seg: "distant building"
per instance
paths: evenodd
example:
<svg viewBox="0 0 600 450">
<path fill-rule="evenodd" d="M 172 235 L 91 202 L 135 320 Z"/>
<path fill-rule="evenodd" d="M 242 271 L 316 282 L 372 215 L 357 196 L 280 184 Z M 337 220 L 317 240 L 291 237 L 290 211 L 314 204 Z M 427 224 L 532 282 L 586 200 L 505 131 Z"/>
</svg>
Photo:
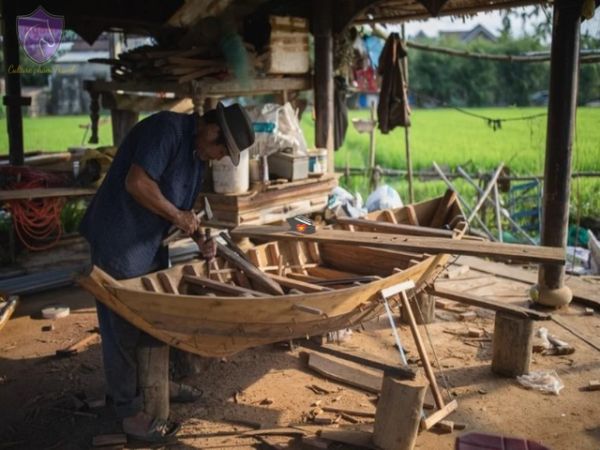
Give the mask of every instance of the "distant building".
<svg viewBox="0 0 600 450">
<path fill-rule="evenodd" d="M 470 30 L 458 31 L 439 31 L 439 39 L 455 39 L 461 42 L 467 43 L 471 42 L 475 40 L 481 39 L 493 42 L 497 41 L 497 37 L 490 31 L 480 23 Z"/>
<path fill-rule="evenodd" d="M 110 69 L 108 65 L 91 63 L 87 61 L 92 58 L 109 58 L 109 41 L 105 34 L 91 46 L 81 39 L 75 40 L 67 51 L 61 54 L 52 62 L 53 72 L 49 79 L 50 91 L 50 100 L 48 106 L 48 113 L 56 115 L 85 114 L 89 112 L 89 96 L 83 89 L 83 81 L 87 79 L 110 79 Z"/>
</svg>

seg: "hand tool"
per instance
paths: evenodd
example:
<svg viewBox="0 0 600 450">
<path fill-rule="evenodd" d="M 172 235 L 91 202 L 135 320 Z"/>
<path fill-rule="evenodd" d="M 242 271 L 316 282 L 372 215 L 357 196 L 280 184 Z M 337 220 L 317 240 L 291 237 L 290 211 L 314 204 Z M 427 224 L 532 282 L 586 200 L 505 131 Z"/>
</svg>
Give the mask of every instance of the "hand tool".
<svg viewBox="0 0 600 450">
<path fill-rule="evenodd" d="M 183 236 L 183 231 L 174 226 L 169 230 L 169 232 L 166 238 L 162 240 L 162 245 L 166 246 L 175 241 L 182 238 Z M 204 217 L 206 213 L 205 211 L 202 211 L 198 213 L 197 212 L 196 217 L 198 221 Z"/>
<path fill-rule="evenodd" d="M 204 196 L 204 210 L 207 220 L 210 221 L 213 219 L 213 215 L 208 199 Z M 211 227 L 206 227 L 205 232 L 205 238 L 204 242 L 205 244 L 210 241 L 211 237 Z M 211 259 L 205 257 L 206 270 L 206 274 L 207 278 L 210 278 L 210 266 L 209 264 Z"/>
</svg>

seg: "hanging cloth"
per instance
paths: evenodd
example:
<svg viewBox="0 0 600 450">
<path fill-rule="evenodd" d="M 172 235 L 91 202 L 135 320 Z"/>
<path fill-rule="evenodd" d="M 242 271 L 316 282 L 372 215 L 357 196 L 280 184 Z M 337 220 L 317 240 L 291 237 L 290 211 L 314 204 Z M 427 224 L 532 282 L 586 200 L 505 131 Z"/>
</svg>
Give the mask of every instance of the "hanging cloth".
<svg viewBox="0 0 600 450">
<path fill-rule="evenodd" d="M 391 33 L 386 42 L 379 59 L 378 72 L 382 78 L 378 109 L 377 107 L 379 128 L 382 133 L 386 134 L 397 126 L 405 127 L 410 126 L 410 108 L 408 102 L 406 78 L 403 67 L 403 58 L 407 57 L 407 52 L 398 34 L 399 33 Z"/>
</svg>

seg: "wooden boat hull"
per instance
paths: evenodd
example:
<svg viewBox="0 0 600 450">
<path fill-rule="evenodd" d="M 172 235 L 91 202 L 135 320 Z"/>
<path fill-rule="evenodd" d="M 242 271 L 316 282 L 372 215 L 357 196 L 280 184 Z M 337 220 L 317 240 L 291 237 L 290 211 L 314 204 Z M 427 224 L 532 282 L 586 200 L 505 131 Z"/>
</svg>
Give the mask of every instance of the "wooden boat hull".
<svg viewBox="0 0 600 450">
<path fill-rule="evenodd" d="M 211 357 L 228 356 L 252 347 L 292 339 L 318 335 L 356 325 L 380 315 L 384 309 L 378 293 L 383 289 L 411 279 L 419 291 L 443 269 L 448 255 L 420 256 L 421 260 L 414 260 L 412 255 L 383 249 L 329 244 L 316 246 L 309 243 L 280 242 L 266 244 L 253 248 L 248 253 L 257 265 L 267 271 L 290 270 L 310 276 L 316 274 L 343 277 L 345 273 L 372 275 L 380 277 L 371 282 L 328 291 L 273 296 L 249 297 L 194 295 L 185 285 L 182 274 L 187 268 L 203 274 L 205 261 L 195 261 L 134 279 L 117 281 L 95 266 L 89 275 L 79 279 L 79 283 L 100 301 L 134 325 L 163 342 L 188 352 Z M 217 266 L 226 267 L 227 263 L 219 261 Z"/>
</svg>

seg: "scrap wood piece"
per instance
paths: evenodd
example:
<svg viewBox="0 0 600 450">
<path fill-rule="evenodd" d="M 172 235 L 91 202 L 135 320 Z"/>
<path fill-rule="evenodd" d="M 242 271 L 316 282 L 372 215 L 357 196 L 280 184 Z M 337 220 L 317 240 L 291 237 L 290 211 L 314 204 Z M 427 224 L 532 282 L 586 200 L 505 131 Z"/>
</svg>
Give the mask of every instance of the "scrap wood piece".
<svg viewBox="0 0 600 450">
<path fill-rule="evenodd" d="M 345 217 L 335 218 L 335 222 L 344 225 L 352 225 L 367 228 L 371 231 L 376 231 L 388 233 L 400 234 L 416 236 L 428 236 L 446 238 L 453 238 L 453 232 L 449 230 L 444 230 L 439 228 L 384 222 L 375 220 Z"/>
<path fill-rule="evenodd" d="M 327 440 L 353 446 L 374 449 L 378 449 L 372 442 L 373 433 L 368 431 L 353 430 L 323 429 L 318 434 L 319 437 Z"/>
<path fill-rule="evenodd" d="M 335 357 L 383 371 L 384 374 L 394 376 L 401 379 L 410 379 L 414 378 L 415 374 L 412 370 L 398 366 L 390 362 L 376 359 L 371 355 L 360 351 L 347 349 L 338 345 L 333 345 L 325 344 L 319 345 L 309 340 L 304 341 L 300 341 L 299 345 L 309 348 L 320 353 L 325 353 Z"/>
<path fill-rule="evenodd" d="M 379 233 L 373 232 L 350 232 L 345 230 L 321 229 L 312 234 L 302 234 L 289 231 L 288 227 L 270 226 L 248 226 L 235 227 L 230 233 L 234 236 L 274 240 L 312 241 L 322 243 L 331 243 L 403 250 L 431 253 L 492 256 L 499 259 L 506 259 L 544 263 L 565 263 L 565 253 L 562 248 L 500 243 L 496 242 L 484 242 L 433 237 L 426 237 Z"/>
<path fill-rule="evenodd" d="M 278 282 L 282 286 L 289 288 L 294 288 L 306 293 L 316 292 L 331 291 L 332 289 L 325 286 L 320 286 L 316 284 L 290 278 L 273 274 L 266 274 L 271 278 Z"/>
<path fill-rule="evenodd" d="M 374 370 L 370 372 L 344 364 L 316 353 L 310 353 L 308 360 L 308 367 L 318 373 L 325 377 L 369 392 L 376 393 L 380 392 L 383 379 L 383 372 Z"/>
<path fill-rule="evenodd" d="M 19 300 L 19 296 L 9 296 L 7 300 L 0 309 L 0 330 L 3 328 L 13 314 L 17 306 Z"/>
<path fill-rule="evenodd" d="M 365 411 L 342 408 L 339 408 L 327 406 L 324 406 L 320 408 L 326 412 L 330 412 L 349 415 L 353 416 L 373 418 L 375 417 L 375 411 Z"/>
<path fill-rule="evenodd" d="M 447 189 L 443 197 L 440 199 L 437 207 L 433 217 L 430 223 L 430 227 L 435 228 L 439 228 L 447 223 L 447 217 L 454 204 L 457 200 L 456 192 L 450 189 Z"/>
<path fill-rule="evenodd" d="M 107 434 L 94 436 L 92 439 L 92 447 L 103 447 L 108 446 L 123 445 L 127 443 L 127 436 L 123 433 L 118 433 L 114 434 Z"/>
<path fill-rule="evenodd" d="M 65 348 L 57 350 L 55 351 L 56 356 L 72 356 L 78 353 L 92 344 L 96 343 L 100 338 L 99 330 L 95 327 L 88 335 L 71 345 Z"/>
<path fill-rule="evenodd" d="M 298 427 L 278 427 L 280 428 L 263 429 L 246 431 L 236 434 L 236 436 L 241 437 L 249 437 L 274 435 L 291 436 L 304 436 L 308 434 L 308 432 Z"/>
<path fill-rule="evenodd" d="M 452 400 L 452 401 L 448 403 L 442 408 L 436 411 L 427 417 L 421 419 L 420 427 L 424 430 L 428 430 L 458 408 L 458 404 L 456 400 Z"/>
<path fill-rule="evenodd" d="M 277 295 L 285 295 L 280 285 L 251 263 L 223 244 L 217 242 L 217 251 L 219 255 L 244 272 L 246 276 L 252 280 L 255 284 L 255 287 L 259 287 L 264 291 L 270 294 Z"/>
<path fill-rule="evenodd" d="M 214 280 L 201 276 L 196 276 L 184 274 L 182 279 L 191 284 L 197 285 L 218 291 L 222 293 L 233 295 L 248 295 L 253 297 L 266 296 L 271 296 L 269 294 L 220 282 L 221 281 Z"/>
<path fill-rule="evenodd" d="M 427 287 L 426 292 L 432 295 L 445 298 L 451 300 L 470 305 L 502 312 L 515 316 L 524 318 L 528 318 L 536 320 L 549 320 L 553 316 L 550 314 L 515 305 L 507 304 L 484 298 L 464 292 L 458 292 L 439 287 L 437 283 L 433 287 Z"/>
<path fill-rule="evenodd" d="M 472 256 L 461 256 L 456 262 L 460 264 L 467 264 L 477 271 L 494 275 L 499 277 L 521 282 L 532 285 L 538 283 L 538 276 L 537 272 L 528 271 L 518 267 L 514 267 L 504 264 L 490 261 Z M 595 309 L 600 311 L 600 290 L 588 283 L 574 276 L 570 276 L 565 278 L 565 283 L 571 290 L 573 294 L 573 301 Z"/>
</svg>

